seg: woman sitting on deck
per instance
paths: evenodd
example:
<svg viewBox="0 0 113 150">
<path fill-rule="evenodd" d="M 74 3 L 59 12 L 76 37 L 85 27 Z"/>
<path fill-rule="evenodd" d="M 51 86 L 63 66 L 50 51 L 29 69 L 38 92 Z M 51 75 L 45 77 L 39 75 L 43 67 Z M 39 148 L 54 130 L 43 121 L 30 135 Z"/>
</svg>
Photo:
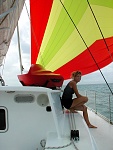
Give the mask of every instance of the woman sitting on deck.
<svg viewBox="0 0 113 150">
<path fill-rule="evenodd" d="M 89 128 L 97 128 L 97 127 L 92 125 L 89 120 L 87 111 L 87 107 L 84 105 L 88 100 L 89 99 L 85 96 L 80 95 L 77 88 L 77 83 L 80 82 L 81 78 L 81 73 L 80 71 L 77 71 L 73 72 L 71 76 L 72 80 L 68 83 L 64 90 L 61 101 L 63 106 L 67 109 L 69 109 L 71 113 L 72 112 L 76 112 L 75 110 L 83 111 L 83 116 Z M 72 99 L 72 97 L 75 92 L 76 98 Z"/>
</svg>

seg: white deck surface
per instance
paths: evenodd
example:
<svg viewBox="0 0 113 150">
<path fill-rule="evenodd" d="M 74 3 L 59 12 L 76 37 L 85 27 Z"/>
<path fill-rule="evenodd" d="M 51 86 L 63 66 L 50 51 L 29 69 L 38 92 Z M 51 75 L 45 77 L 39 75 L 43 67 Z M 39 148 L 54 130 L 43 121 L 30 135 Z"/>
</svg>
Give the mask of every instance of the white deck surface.
<svg viewBox="0 0 113 150">
<path fill-rule="evenodd" d="M 75 113 L 74 116 L 75 116 L 76 126 L 76 130 L 79 130 L 80 140 L 78 141 L 74 141 L 74 143 L 78 149 L 79 150 L 97 150 L 97 146 L 96 148 L 95 143 L 89 131 L 89 129 L 85 123 L 82 117 L 79 113 Z M 71 130 L 69 124 L 69 114 L 65 114 L 64 117 L 66 119 L 59 120 L 59 122 L 65 121 L 64 122 L 64 126 L 62 128 L 62 138 L 58 138 L 57 133 L 50 132 L 47 137 L 46 147 L 50 147 L 50 150 L 53 146 L 54 147 L 57 149 L 57 147 L 62 146 L 64 146 L 70 143 L 71 142 L 70 137 L 70 132 Z M 72 144 L 62 149 L 67 150 L 75 150 L 75 146 L 73 144 L 72 142 Z"/>
<path fill-rule="evenodd" d="M 90 131 L 93 136 L 94 137 L 99 149 L 100 150 L 113 150 L 113 125 L 110 124 L 99 116 L 94 113 L 95 112 L 89 111 L 89 116 L 91 123 L 97 126 L 99 128 L 95 129 L 90 129 Z"/>
<path fill-rule="evenodd" d="M 97 127 L 96 129 L 92 129 L 90 128 L 89 130 L 97 145 L 98 146 L 91 147 L 91 142 L 89 138 L 85 136 L 89 136 L 86 128 L 84 127 L 83 126 L 83 121 L 82 123 L 79 119 L 82 117 L 79 114 L 75 114 L 76 120 L 77 121 L 79 121 L 79 123 L 76 122 L 77 129 L 79 129 L 80 135 L 80 140 L 79 142 L 75 142 L 75 144 L 79 150 L 113 150 L 113 125 L 110 124 L 99 116 L 97 115 L 93 112 L 89 110 L 88 110 L 90 122 Z M 69 135 L 67 138 L 59 139 L 57 138 L 57 134 L 55 133 L 50 133 L 47 138 L 47 140 L 46 147 L 50 146 L 51 148 L 52 146 L 55 147 L 65 145 L 70 143 Z M 75 148 L 72 143 L 71 145 L 65 148 L 62 149 L 66 150 L 75 150 Z M 88 139 L 89 141 L 89 142 L 87 141 Z M 81 112 L 79 113 L 81 114 Z"/>
</svg>

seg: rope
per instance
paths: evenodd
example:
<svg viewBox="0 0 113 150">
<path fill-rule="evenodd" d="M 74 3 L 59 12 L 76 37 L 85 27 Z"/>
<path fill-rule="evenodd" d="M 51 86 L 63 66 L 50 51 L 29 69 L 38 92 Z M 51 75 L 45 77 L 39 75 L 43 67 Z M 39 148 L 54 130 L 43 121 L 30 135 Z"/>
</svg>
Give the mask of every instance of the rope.
<svg viewBox="0 0 113 150">
<path fill-rule="evenodd" d="M 73 124 L 76 131 L 76 125 L 75 120 L 74 113 L 70 113 L 72 114 Z"/>
<path fill-rule="evenodd" d="M 55 147 L 44 147 L 43 150 L 48 149 L 59 149 L 67 147 L 71 145 L 72 143 L 74 145 L 75 149 L 75 150 L 79 150 L 75 144 L 73 139 L 72 141 L 71 139 L 71 142 L 69 144 L 61 146 Z"/>
<path fill-rule="evenodd" d="M 50 149 L 60 149 L 65 148 L 73 144 L 73 145 L 75 149 L 75 150 L 79 150 L 75 144 L 74 140 L 72 139 L 71 138 L 71 142 L 65 145 L 61 146 L 45 147 L 46 143 L 46 142 L 43 138 L 43 141 L 42 139 L 40 143 L 43 148 L 43 150 Z M 69 116 L 68 120 L 69 118 L 70 130 L 73 129 L 74 131 L 74 126 L 76 128 L 75 120 L 74 117 L 74 113 L 69 113 L 68 118 Z"/>
<path fill-rule="evenodd" d="M 90 4 L 88 0 L 87 1 L 88 5 L 91 11 L 97 25 L 103 39 L 107 49 L 113 63 L 113 59 L 110 51 L 106 41 L 104 37 L 103 33 L 100 27 L 96 17 Z"/>
<path fill-rule="evenodd" d="M 74 117 L 74 113 L 69 113 L 69 120 L 70 128 L 70 132 L 72 129 L 73 131 L 75 127 L 76 130 L 76 126 Z M 76 150 L 79 150 L 75 144 L 73 139 L 71 139 L 72 143 L 74 146 Z"/>
<path fill-rule="evenodd" d="M 8 33 L 7 31 L 7 37 L 6 35 L 7 39 L 1 43 L 0 44 L 4 43 L 6 47 L 7 46 L 8 48 L 9 44 L 8 44 L 10 40 L 10 36 L 12 32 L 12 28 L 14 27 L 14 18 L 16 17 L 13 17 L 15 13 L 16 10 L 17 12 L 18 10 L 17 15 L 19 19 L 19 0 L 15 0 L 12 4 L 12 5 L 9 10 L 8 10 L 4 13 L 0 15 L 0 19 L 2 17 L 4 17 L 1 23 L 0 23 L 1 25 L 3 21 L 8 17 L 8 19 L 10 23 L 8 28 L 5 29 L 10 29 Z M 2 63 L 4 64 L 0 64 L 2 67 L 3 65 L 2 74 L 3 74 L 5 63 L 6 55 L 5 53 Z M 7 4 L 7 9 L 8 7 L 8 2 Z M 10 15 L 11 12 L 12 15 Z"/>
<path fill-rule="evenodd" d="M 101 70 L 100 69 L 100 68 L 97 63 L 89 48 L 86 43 L 80 32 L 74 22 L 67 10 L 61 0 L 60 1 L 63 7 L 71 21 L 78 33 L 80 37 L 85 45 L 91 56 L 95 63 L 103 78 L 109 89 L 113 96 L 113 92 L 110 87 L 108 83 Z"/>
<path fill-rule="evenodd" d="M 72 143 L 74 146 L 76 150 L 79 150 L 75 144 L 74 140 L 72 138 Z"/>
<path fill-rule="evenodd" d="M 59 149 L 67 147 L 71 145 L 72 144 L 72 140 L 70 143 L 62 146 L 54 147 L 45 147 L 44 150 L 47 149 Z"/>
<path fill-rule="evenodd" d="M 37 39 L 33 26 L 31 22 L 31 20 L 28 9 L 25 1 L 25 6 L 26 10 L 30 23 L 31 27 L 31 31 L 33 35 L 36 46 L 37 49 L 39 49 L 39 45 Z M 41 52 L 40 50 L 38 56 L 39 54 L 43 65 L 44 66 L 45 66 L 42 56 Z"/>
<path fill-rule="evenodd" d="M 72 122 L 71 116 L 70 112 L 68 116 L 69 120 L 70 130 L 73 129 L 73 126 L 71 122 Z"/>
</svg>

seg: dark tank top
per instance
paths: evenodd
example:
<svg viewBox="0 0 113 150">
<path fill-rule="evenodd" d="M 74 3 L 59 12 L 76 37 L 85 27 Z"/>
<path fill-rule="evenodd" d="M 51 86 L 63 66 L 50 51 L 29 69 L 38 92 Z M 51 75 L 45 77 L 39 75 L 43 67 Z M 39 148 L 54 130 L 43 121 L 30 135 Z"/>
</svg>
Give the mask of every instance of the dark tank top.
<svg viewBox="0 0 113 150">
<path fill-rule="evenodd" d="M 72 98 L 72 96 L 74 93 L 73 87 L 72 89 L 69 85 L 69 83 L 68 83 L 64 90 L 62 97 L 62 99 L 70 99 L 71 101 Z"/>
</svg>

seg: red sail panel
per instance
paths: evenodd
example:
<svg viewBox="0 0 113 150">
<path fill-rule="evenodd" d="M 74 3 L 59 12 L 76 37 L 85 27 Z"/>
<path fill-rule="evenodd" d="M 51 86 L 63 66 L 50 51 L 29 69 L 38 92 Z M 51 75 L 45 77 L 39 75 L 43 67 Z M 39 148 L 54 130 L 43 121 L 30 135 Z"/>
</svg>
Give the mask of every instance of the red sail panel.
<svg viewBox="0 0 113 150">
<path fill-rule="evenodd" d="M 106 44 L 105 44 L 105 41 L 103 39 L 95 41 L 89 48 L 90 52 L 87 50 L 89 49 L 87 49 L 79 55 L 72 60 L 61 67 L 54 72 L 56 73 L 60 73 L 64 78 L 65 79 L 69 79 L 70 77 L 71 72 L 78 70 L 82 71 L 83 76 L 84 75 L 95 71 L 104 67 L 110 63 L 112 62 L 113 54 L 113 37 L 109 37 L 111 38 L 106 38 Z M 97 66 L 96 63 L 97 63 L 99 67 L 99 69 Z M 91 55 L 92 54 L 93 55 L 93 59 Z M 107 46 L 105 45 L 108 44 L 107 45 Z M 94 62 L 94 58 L 95 60 Z M 96 61 L 96 62 L 95 64 L 95 61 Z M 91 54 L 90 53 L 91 52 Z"/>
<path fill-rule="evenodd" d="M 38 56 L 39 51 L 42 41 L 46 27 L 48 20 L 52 5 L 53 1 L 54 0 L 30 0 L 30 6 L 31 22 L 31 64 L 35 64 Z"/>
</svg>

